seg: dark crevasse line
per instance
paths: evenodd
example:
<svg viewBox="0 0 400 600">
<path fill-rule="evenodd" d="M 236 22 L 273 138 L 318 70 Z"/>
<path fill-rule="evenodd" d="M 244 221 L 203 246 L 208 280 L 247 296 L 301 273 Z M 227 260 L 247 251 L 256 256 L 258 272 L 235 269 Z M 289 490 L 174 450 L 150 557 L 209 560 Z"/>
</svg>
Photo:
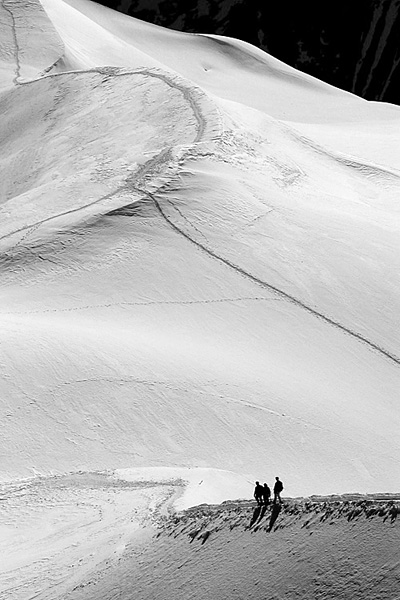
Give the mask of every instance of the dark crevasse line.
<svg viewBox="0 0 400 600">
<path fill-rule="evenodd" d="M 175 224 L 164 211 L 154 195 L 144 190 L 137 190 L 149 196 L 153 201 L 157 209 L 163 218 L 174 230 L 193 244 L 213 258 L 221 262 L 241 275 L 268 290 L 276 294 L 285 300 L 288 301 L 328 324 L 336 328 L 368 346 L 396 364 L 400 366 L 400 358 L 394 354 L 363 336 L 304 303 L 300 300 L 278 288 L 258 278 L 230 260 L 219 255 L 213 250 L 209 248 L 202 243 L 197 241 Z"/>
</svg>

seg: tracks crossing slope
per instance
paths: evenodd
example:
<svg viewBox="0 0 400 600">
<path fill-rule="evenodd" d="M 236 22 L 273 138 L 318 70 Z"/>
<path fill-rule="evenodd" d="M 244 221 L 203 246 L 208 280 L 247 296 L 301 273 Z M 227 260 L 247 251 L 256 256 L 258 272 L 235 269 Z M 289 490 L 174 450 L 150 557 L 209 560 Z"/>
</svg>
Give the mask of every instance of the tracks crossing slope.
<svg viewBox="0 0 400 600">
<path fill-rule="evenodd" d="M 145 196 L 153 203 L 161 217 L 172 229 L 210 257 L 218 261 L 259 286 L 275 294 L 283 300 L 291 303 L 331 326 L 352 337 L 396 364 L 400 366 L 400 358 L 392 352 L 388 350 L 356 331 L 283 290 L 254 275 L 239 265 L 220 255 L 215 250 L 204 243 L 197 240 L 174 222 L 164 209 L 161 201 L 156 198 L 156 193 L 147 189 L 143 184 L 146 176 L 150 174 L 155 165 L 159 166 L 163 164 L 168 168 L 172 159 L 168 160 L 173 148 L 164 148 L 161 152 L 141 166 L 130 181 L 122 185 L 112 192 L 86 205 L 66 211 L 8 233 L 0 239 L 5 239 L 15 234 L 25 232 L 42 224 L 73 213 L 81 211 L 89 207 L 102 202 L 124 191 L 134 191 Z M 15 19 L 11 10 L 7 5 L 7 0 L 2 0 L 4 9 L 9 12 L 13 22 L 13 32 L 15 44 L 16 76 L 14 80 L 15 85 L 21 86 L 29 85 L 44 78 L 63 77 L 71 74 L 84 76 L 88 73 L 104 73 L 111 77 L 136 76 L 154 77 L 162 80 L 165 84 L 178 90 L 190 106 L 197 124 L 197 132 L 192 142 L 193 146 L 205 140 L 205 134 L 209 126 L 199 103 L 199 95 L 206 99 L 206 94 L 193 85 L 188 85 L 177 77 L 173 78 L 171 74 L 149 69 L 140 69 L 129 71 L 113 67 L 94 68 L 80 71 L 67 71 L 63 73 L 47 74 L 43 77 L 28 81 L 20 81 L 20 65 L 15 28 Z M 220 128 L 222 121 L 218 110 L 214 106 L 217 119 Z M 185 157 L 185 151 L 181 156 L 182 161 Z"/>
</svg>

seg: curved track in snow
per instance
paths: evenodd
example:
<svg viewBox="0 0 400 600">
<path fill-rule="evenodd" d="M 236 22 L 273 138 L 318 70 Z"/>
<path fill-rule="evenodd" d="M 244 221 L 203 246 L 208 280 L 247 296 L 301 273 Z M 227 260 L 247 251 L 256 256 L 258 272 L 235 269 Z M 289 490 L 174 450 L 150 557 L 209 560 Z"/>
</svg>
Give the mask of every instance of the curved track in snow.
<svg viewBox="0 0 400 600">
<path fill-rule="evenodd" d="M 16 86 L 21 82 L 19 82 L 21 70 L 21 64 L 19 54 L 20 54 L 18 41 L 16 31 L 16 21 L 15 16 L 7 0 L 2 0 L 2 5 L 5 11 L 9 14 L 11 21 L 11 30 L 13 38 L 14 44 L 14 49 L 15 71 L 15 76 L 13 81 Z"/>
<path fill-rule="evenodd" d="M 393 353 L 354 330 L 303 302 L 302 300 L 261 279 L 237 264 L 219 254 L 213 249 L 204 243 L 197 240 L 175 223 L 162 207 L 162 203 L 156 198 L 155 193 L 149 191 L 137 184 L 157 167 L 164 164 L 168 168 L 173 161 L 170 157 L 173 147 L 167 147 L 142 165 L 134 175 L 129 183 L 125 183 L 110 193 L 82 206 L 51 216 L 8 233 L 0 238 L 1 241 L 16 234 L 36 228 L 43 224 L 71 214 L 79 212 L 107 200 L 120 193 L 134 189 L 140 194 L 147 196 L 154 204 L 158 212 L 167 223 L 175 231 L 209 256 L 225 265 L 247 279 L 302 309 L 321 320 L 369 347 L 394 363 L 400 366 L 400 358 Z M 28 81 L 21 82 L 16 78 L 15 83 L 19 86 L 26 86 L 48 78 L 64 77 L 72 74 L 77 75 L 84 75 L 90 73 L 98 73 L 113 77 L 123 77 L 136 76 L 153 77 L 163 81 L 166 85 L 179 91 L 192 110 L 197 126 L 196 135 L 192 142 L 193 146 L 205 140 L 205 133 L 209 125 L 198 102 L 199 96 L 210 101 L 202 91 L 194 86 L 190 87 L 166 74 L 147 69 L 140 69 L 128 71 L 112 67 L 102 67 L 76 71 L 69 71 L 53 74 L 47 74 L 43 77 Z M 218 108 L 214 105 L 214 112 L 221 128 L 221 121 Z M 188 153 L 187 149 L 181 156 L 182 161 Z M 198 97 L 193 94 L 194 89 Z"/>
<path fill-rule="evenodd" d="M 203 243 L 196 240 L 176 224 L 166 213 L 163 209 L 161 203 L 156 199 L 155 194 L 138 187 L 137 191 L 148 196 L 152 200 L 163 219 L 178 233 L 190 242 L 213 258 L 219 261 L 256 284 L 276 294 L 281 298 L 295 305 L 328 324 L 338 329 L 344 333 L 367 345 L 373 350 L 379 353 L 396 364 L 400 366 L 400 358 L 394 354 L 369 339 L 305 303 L 281 289 L 253 275 L 245 269 L 220 255 Z M 185 99 L 189 102 L 198 123 L 198 132 L 194 143 L 201 141 L 203 133 L 206 127 L 206 123 L 200 110 L 186 88 L 184 93 Z M 153 164 L 158 160 L 157 156 L 152 159 Z M 146 164 L 142 169 L 142 173 L 146 173 Z M 164 82 L 169 78 L 163 77 Z M 182 91 L 181 85 L 177 88 Z"/>
</svg>

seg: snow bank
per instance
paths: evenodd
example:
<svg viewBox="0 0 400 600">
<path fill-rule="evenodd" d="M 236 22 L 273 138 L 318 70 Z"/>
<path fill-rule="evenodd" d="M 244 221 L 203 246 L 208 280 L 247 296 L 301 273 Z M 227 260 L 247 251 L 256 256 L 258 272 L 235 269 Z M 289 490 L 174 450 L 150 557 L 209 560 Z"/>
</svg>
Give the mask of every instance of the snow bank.
<svg viewBox="0 0 400 600">
<path fill-rule="evenodd" d="M 235 473 L 215 469 L 199 468 L 188 469 L 184 468 L 158 467 L 151 468 L 131 469 L 116 469 L 115 476 L 125 481 L 142 482 L 149 481 L 182 482 L 182 495 L 174 501 L 173 505 L 176 510 L 183 510 L 203 503 L 212 504 L 220 503 L 229 498 L 244 498 L 251 497 L 253 482 L 246 478 Z"/>
</svg>

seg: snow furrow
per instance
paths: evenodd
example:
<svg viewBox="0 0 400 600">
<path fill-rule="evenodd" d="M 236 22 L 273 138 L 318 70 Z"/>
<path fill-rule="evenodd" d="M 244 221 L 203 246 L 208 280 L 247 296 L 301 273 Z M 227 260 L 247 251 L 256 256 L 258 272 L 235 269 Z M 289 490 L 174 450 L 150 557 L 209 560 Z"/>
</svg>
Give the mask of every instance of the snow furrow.
<svg viewBox="0 0 400 600">
<path fill-rule="evenodd" d="M 280 289 L 262 280 L 231 261 L 219 255 L 214 251 L 192 237 L 173 222 L 163 209 L 160 202 L 156 199 L 154 195 L 138 188 L 138 191 L 147 194 L 154 202 L 159 212 L 165 221 L 178 233 L 200 249 L 207 253 L 211 257 L 221 262 L 241 275 L 293 304 L 322 320 L 329 325 L 334 327 L 346 334 L 365 344 L 369 347 L 394 363 L 400 366 L 400 358 L 394 354 L 358 333 L 354 331 L 306 304 L 300 300 Z"/>
<path fill-rule="evenodd" d="M 4 9 L 9 15 L 11 19 L 11 29 L 14 42 L 14 48 L 15 70 L 15 76 L 13 81 L 15 85 L 19 84 L 20 75 L 21 71 L 21 66 L 19 54 L 19 48 L 16 30 L 16 22 L 14 14 L 12 9 L 9 5 L 11 0 L 2 0 L 2 5 Z"/>
</svg>

